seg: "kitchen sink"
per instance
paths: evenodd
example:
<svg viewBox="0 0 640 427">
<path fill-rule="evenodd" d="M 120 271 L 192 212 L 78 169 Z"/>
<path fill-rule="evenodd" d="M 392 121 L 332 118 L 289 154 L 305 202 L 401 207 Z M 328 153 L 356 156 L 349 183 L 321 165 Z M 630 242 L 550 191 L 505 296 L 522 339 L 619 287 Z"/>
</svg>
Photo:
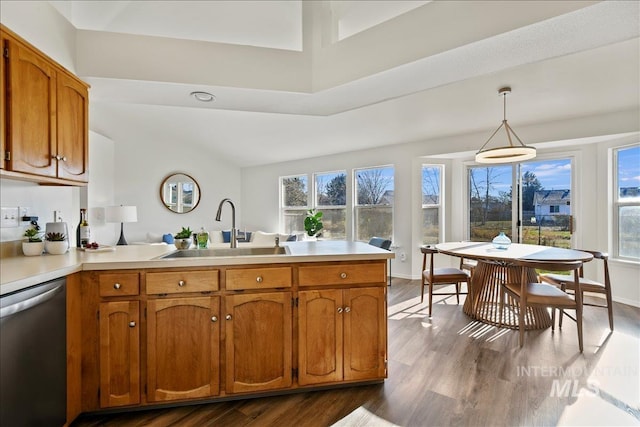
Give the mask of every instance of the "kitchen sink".
<svg viewBox="0 0 640 427">
<path fill-rule="evenodd" d="M 276 247 L 260 247 L 238 248 L 221 248 L 199 249 L 193 249 L 179 250 L 160 257 L 161 259 L 184 258 L 202 257 L 243 256 L 287 255 L 288 251 L 286 247 L 282 246 Z"/>
</svg>

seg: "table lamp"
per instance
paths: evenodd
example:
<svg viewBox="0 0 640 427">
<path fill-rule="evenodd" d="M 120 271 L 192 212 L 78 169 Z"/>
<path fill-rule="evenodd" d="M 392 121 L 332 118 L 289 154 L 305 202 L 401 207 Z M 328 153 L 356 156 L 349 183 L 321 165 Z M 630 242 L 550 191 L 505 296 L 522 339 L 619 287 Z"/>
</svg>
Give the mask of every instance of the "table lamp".
<svg viewBox="0 0 640 427">
<path fill-rule="evenodd" d="M 137 210 L 136 206 L 124 206 L 114 206 L 106 207 L 105 212 L 105 222 L 117 223 L 121 223 L 120 238 L 116 245 L 128 245 L 123 232 L 123 222 L 137 222 Z"/>
</svg>

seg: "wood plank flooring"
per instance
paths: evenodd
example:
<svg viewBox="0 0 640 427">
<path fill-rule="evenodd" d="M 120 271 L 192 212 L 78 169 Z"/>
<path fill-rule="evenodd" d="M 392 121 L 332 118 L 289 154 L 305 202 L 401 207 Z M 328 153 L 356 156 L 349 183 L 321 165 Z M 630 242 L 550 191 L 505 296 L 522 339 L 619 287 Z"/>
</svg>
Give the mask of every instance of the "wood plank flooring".
<svg viewBox="0 0 640 427">
<path fill-rule="evenodd" d="M 640 425 L 640 309 L 614 303 L 615 331 L 609 332 L 606 310 L 586 306 L 584 313 L 584 354 L 579 353 L 575 323 L 566 319 L 562 330 L 527 331 L 524 349 L 519 348 L 517 331 L 498 328 L 475 322 L 462 313 L 462 306 L 455 305 L 455 297 L 434 297 L 433 318 L 427 319 L 427 303 L 420 304 L 419 281 L 394 279 L 388 297 L 389 357 L 389 378 L 382 384 L 192 406 L 114 414 L 83 415 L 73 423 L 74 427 L 97 426 L 134 427 L 199 426 L 449 426 L 584 425 Z"/>
</svg>

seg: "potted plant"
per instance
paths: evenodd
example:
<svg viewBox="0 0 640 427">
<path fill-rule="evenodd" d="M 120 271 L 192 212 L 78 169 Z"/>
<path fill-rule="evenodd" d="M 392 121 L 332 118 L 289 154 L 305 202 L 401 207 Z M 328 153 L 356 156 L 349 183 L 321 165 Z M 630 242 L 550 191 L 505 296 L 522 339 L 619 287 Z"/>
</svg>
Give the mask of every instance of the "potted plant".
<svg viewBox="0 0 640 427">
<path fill-rule="evenodd" d="M 191 246 L 193 237 L 193 231 L 188 227 L 182 227 L 182 230 L 176 234 L 175 233 L 174 239 L 174 243 L 177 249 L 187 249 Z"/>
<path fill-rule="evenodd" d="M 63 233 L 57 232 L 48 232 L 45 237 L 45 249 L 47 253 L 52 254 L 62 254 L 66 253 L 69 248 L 69 244 L 67 240 L 67 236 Z"/>
<path fill-rule="evenodd" d="M 22 242 L 22 248 L 24 255 L 29 256 L 34 256 L 41 255 L 44 250 L 44 243 L 41 236 L 42 236 L 39 230 L 33 227 L 25 230 L 24 236 L 28 239 Z"/>
<path fill-rule="evenodd" d="M 321 221 L 323 214 L 321 211 L 317 211 L 314 209 L 312 209 L 307 212 L 307 215 L 304 221 L 304 226 L 307 236 L 313 238 L 317 238 L 320 232 L 323 228 L 323 225 Z"/>
</svg>

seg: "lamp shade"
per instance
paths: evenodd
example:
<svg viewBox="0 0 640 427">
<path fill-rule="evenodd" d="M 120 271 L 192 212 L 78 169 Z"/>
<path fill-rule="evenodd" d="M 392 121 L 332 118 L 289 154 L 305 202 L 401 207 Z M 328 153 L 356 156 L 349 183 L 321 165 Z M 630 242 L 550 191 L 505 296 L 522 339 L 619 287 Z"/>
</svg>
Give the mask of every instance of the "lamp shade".
<svg viewBox="0 0 640 427">
<path fill-rule="evenodd" d="M 137 222 L 137 206 L 110 206 L 105 208 L 105 221 L 112 223 Z"/>
</svg>

